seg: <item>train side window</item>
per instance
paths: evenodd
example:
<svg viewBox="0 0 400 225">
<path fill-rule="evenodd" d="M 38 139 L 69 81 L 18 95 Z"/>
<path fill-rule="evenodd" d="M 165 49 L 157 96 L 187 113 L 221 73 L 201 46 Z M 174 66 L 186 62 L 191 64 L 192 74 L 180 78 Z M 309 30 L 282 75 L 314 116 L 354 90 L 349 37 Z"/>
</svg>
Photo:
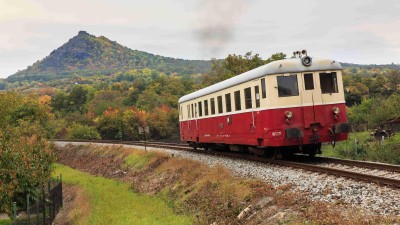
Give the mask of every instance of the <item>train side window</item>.
<svg viewBox="0 0 400 225">
<path fill-rule="evenodd" d="M 194 103 L 195 112 L 194 110 L 195 114 L 194 113 L 196 119 L 197 117 L 198 119 L 197 105 L 197 103 Z"/>
<path fill-rule="evenodd" d="M 265 78 L 262 78 L 261 81 L 262 97 L 263 99 L 266 98 L 266 85 Z"/>
<path fill-rule="evenodd" d="M 187 117 L 190 118 L 190 105 L 187 105 Z"/>
<path fill-rule="evenodd" d="M 252 108 L 252 102 L 251 93 L 251 89 L 250 87 L 245 89 L 244 88 L 245 100 L 245 108 L 248 109 Z"/>
<path fill-rule="evenodd" d="M 236 111 L 241 110 L 241 101 L 240 94 L 240 90 L 235 92 L 234 91 L 235 105 L 235 109 Z"/>
<path fill-rule="evenodd" d="M 258 85 L 254 87 L 255 91 L 255 98 L 256 104 L 256 108 L 259 108 L 260 106 L 260 96 L 259 91 L 259 87 Z"/>
<path fill-rule="evenodd" d="M 200 101 L 199 100 L 198 105 L 199 117 L 202 117 L 202 102 Z"/>
<path fill-rule="evenodd" d="M 289 76 L 279 76 L 277 77 L 278 87 L 278 95 L 279 97 L 283 97 L 298 96 L 299 94 L 298 88 L 297 75 L 291 75 Z"/>
<path fill-rule="evenodd" d="M 232 111 L 231 108 L 231 94 L 229 93 L 227 94 L 225 94 L 226 109 L 226 112 L 230 112 Z"/>
<path fill-rule="evenodd" d="M 211 109 L 211 115 L 214 115 L 215 113 L 215 102 L 214 98 L 212 98 L 210 99 Z"/>
<path fill-rule="evenodd" d="M 217 99 L 218 109 L 218 113 L 223 113 L 223 109 L 222 96 L 218 96 Z"/>
<path fill-rule="evenodd" d="M 322 94 L 327 94 L 327 93 L 331 94 L 334 93 L 338 93 L 338 89 L 337 78 L 336 72 L 331 72 L 333 73 L 320 73 L 319 75 L 320 79 L 320 83 L 321 89 Z"/>
<path fill-rule="evenodd" d="M 308 73 L 304 74 L 304 80 L 305 90 L 314 90 L 314 86 L 313 75 L 312 73 Z"/>
<path fill-rule="evenodd" d="M 191 117 L 194 118 L 194 107 L 192 103 L 191 106 Z"/>
<path fill-rule="evenodd" d="M 209 115 L 208 106 L 208 100 L 204 100 L 204 104 L 205 116 L 208 116 Z"/>
</svg>

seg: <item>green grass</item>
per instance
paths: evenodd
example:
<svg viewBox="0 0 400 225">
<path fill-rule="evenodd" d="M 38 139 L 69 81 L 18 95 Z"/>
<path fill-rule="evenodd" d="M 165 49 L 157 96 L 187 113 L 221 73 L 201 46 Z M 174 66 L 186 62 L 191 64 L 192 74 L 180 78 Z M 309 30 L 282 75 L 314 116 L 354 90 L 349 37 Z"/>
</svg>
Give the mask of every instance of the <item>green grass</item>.
<svg viewBox="0 0 400 225">
<path fill-rule="evenodd" d="M 392 137 L 385 139 L 383 146 L 380 141 L 376 141 L 373 137 L 371 137 L 369 132 L 359 132 L 357 133 L 350 133 L 349 140 L 340 142 L 337 143 L 335 148 L 329 145 L 324 145 L 322 149 L 322 155 L 325 156 L 342 158 L 349 159 L 364 160 L 380 162 L 394 164 L 400 164 L 400 135 L 396 135 Z"/>
<path fill-rule="evenodd" d="M 12 221 L 10 220 L 0 220 L 0 225 L 8 225 L 12 224 Z"/>
<path fill-rule="evenodd" d="M 114 225 L 121 224 L 192 224 L 192 218 L 187 216 L 174 214 L 173 210 L 167 206 L 163 200 L 154 196 L 145 195 L 134 193 L 128 184 L 123 183 L 101 177 L 96 177 L 60 164 L 55 164 L 55 174 L 62 174 L 64 183 L 73 185 L 77 185 L 82 188 L 89 201 L 90 208 L 90 212 L 85 212 L 87 215 L 84 224 L 112 224 Z"/>
<path fill-rule="evenodd" d="M 349 133 L 349 139 L 345 141 L 336 142 L 336 145 L 334 149 L 331 145 L 332 144 L 326 144 L 322 146 L 322 155 L 325 156 L 331 157 L 348 158 L 357 157 L 355 156 L 359 153 L 355 153 L 360 146 L 360 144 L 367 142 L 365 141 L 370 138 L 370 136 L 369 132 L 358 132 L 356 133 L 352 132 L 354 133 Z"/>
<path fill-rule="evenodd" d="M 124 160 L 124 164 L 123 167 L 132 167 L 136 169 L 140 169 L 144 167 L 153 157 L 153 152 L 152 154 L 151 152 L 144 155 L 140 155 L 132 154 L 128 155 Z"/>
</svg>

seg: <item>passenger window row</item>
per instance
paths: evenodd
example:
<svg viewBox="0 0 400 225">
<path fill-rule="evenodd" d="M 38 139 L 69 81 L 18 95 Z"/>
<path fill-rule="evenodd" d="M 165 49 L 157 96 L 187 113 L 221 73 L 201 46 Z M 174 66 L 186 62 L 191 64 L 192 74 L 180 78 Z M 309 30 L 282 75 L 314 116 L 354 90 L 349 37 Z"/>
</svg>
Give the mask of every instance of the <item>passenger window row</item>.
<svg viewBox="0 0 400 225">
<path fill-rule="evenodd" d="M 215 98 L 208 99 L 187 105 L 187 114 L 188 118 L 193 118 L 206 116 L 211 115 L 215 115 L 216 113 L 221 114 L 225 112 L 232 112 L 232 105 L 231 92 L 224 95 L 220 95 Z M 252 95 L 252 87 L 244 88 L 244 98 L 245 102 L 244 109 L 252 109 L 253 105 L 252 99 L 255 98 L 255 107 L 258 108 L 260 107 L 260 85 L 256 85 L 254 88 L 254 95 Z M 241 90 L 233 92 L 233 96 L 235 104 L 234 110 L 238 111 L 242 110 L 241 99 Z M 266 89 L 265 78 L 261 78 L 261 94 L 263 99 L 266 98 Z M 225 109 L 223 102 L 223 96 L 225 101 Z"/>
<path fill-rule="evenodd" d="M 219 95 L 216 99 L 212 98 L 187 105 L 187 118 L 192 118 L 201 117 L 210 115 L 220 114 L 224 113 L 223 100 L 223 95 Z M 298 77 L 295 73 L 294 75 L 284 76 L 277 76 L 277 81 L 278 97 L 284 97 L 297 96 L 299 95 L 298 82 Z M 249 109 L 253 108 L 253 103 L 252 96 L 254 96 L 256 109 L 260 107 L 260 98 L 265 99 L 266 97 L 266 83 L 265 78 L 262 78 L 259 85 L 254 86 L 254 95 L 252 95 L 252 87 L 248 87 L 244 89 L 244 109 Z M 320 85 L 322 94 L 338 93 L 337 75 L 335 71 L 331 73 L 319 73 Z M 235 104 L 234 111 L 242 111 L 241 90 L 233 91 L 233 100 Z M 313 73 L 306 73 L 304 76 L 304 90 L 313 90 L 314 88 Z M 225 104 L 225 112 L 232 112 L 232 104 L 231 93 L 224 94 Z M 182 118 L 182 107 L 181 107 L 180 112 Z M 260 84 L 261 86 L 261 97 L 260 94 Z"/>
</svg>

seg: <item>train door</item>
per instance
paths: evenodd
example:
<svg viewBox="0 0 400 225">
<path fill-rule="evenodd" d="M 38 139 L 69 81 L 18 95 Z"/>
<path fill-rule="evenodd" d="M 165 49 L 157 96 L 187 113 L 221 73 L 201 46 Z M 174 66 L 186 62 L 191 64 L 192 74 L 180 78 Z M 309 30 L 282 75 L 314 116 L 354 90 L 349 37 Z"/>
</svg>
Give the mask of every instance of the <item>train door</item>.
<svg viewBox="0 0 400 225">
<path fill-rule="evenodd" d="M 195 111 L 195 133 L 196 141 L 198 141 L 199 133 L 199 126 L 198 119 L 199 115 L 198 114 L 197 103 L 194 103 Z"/>
<path fill-rule="evenodd" d="M 301 96 L 302 96 L 303 116 L 304 124 L 305 128 L 309 128 L 311 124 L 316 124 L 318 123 L 322 125 L 324 124 L 323 114 L 318 112 L 316 105 L 320 105 L 322 101 L 322 96 L 321 91 L 316 85 L 316 78 L 314 73 L 302 73 L 303 88 Z"/>
</svg>

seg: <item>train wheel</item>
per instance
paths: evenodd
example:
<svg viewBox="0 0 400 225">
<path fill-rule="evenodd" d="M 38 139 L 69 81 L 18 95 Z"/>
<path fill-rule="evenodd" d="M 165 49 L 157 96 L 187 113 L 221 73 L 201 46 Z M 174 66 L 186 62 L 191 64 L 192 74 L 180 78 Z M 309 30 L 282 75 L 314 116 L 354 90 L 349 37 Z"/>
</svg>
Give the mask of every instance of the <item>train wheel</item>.
<svg viewBox="0 0 400 225">
<path fill-rule="evenodd" d="M 191 147 L 195 150 L 197 150 L 198 145 L 196 145 L 198 144 L 194 142 L 190 142 L 189 145 Z"/>
<path fill-rule="evenodd" d="M 280 152 L 278 148 L 273 148 L 272 152 L 270 153 L 272 153 L 270 158 L 276 160 L 274 159 L 278 159 L 280 155 Z"/>
<path fill-rule="evenodd" d="M 319 143 L 315 145 L 314 146 L 312 149 L 310 149 L 308 153 L 309 157 L 315 157 L 316 154 L 320 154 L 321 152 L 321 143 Z"/>
</svg>

